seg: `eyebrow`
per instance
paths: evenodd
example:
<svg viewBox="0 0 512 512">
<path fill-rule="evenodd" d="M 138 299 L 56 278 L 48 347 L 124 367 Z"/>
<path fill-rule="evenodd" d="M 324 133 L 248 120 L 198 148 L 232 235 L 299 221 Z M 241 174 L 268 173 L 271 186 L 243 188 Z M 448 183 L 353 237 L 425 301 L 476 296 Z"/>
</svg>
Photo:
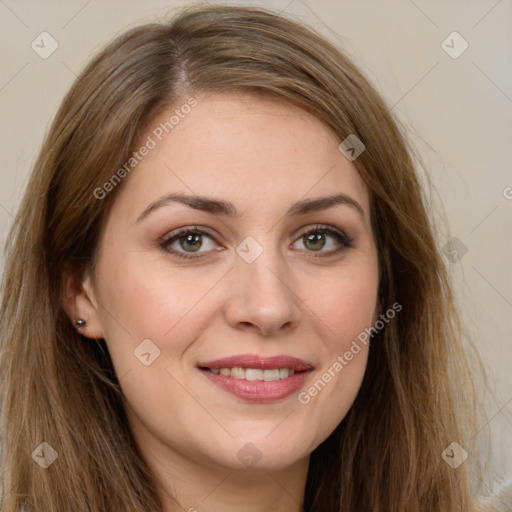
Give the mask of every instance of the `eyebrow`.
<svg viewBox="0 0 512 512">
<path fill-rule="evenodd" d="M 241 215 L 233 204 L 227 201 L 205 196 L 191 195 L 187 195 L 179 193 L 172 193 L 161 197 L 149 204 L 141 214 L 137 217 L 137 223 L 147 217 L 150 213 L 159 208 L 174 203 L 179 203 L 184 204 L 194 209 L 206 212 L 212 214 L 225 216 L 238 219 Z M 310 198 L 299 201 L 293 204 L 286 213 L 284 217 L 294 216 L 298 216 L 327 209 L 337 205 L 347 205 L 355 209 L 364 220 L 365 216 L 364 211 L 360 204 L 353 198 L 345 194 L 337 194 L 331 196 L 315 198 Z"/>
</svg>

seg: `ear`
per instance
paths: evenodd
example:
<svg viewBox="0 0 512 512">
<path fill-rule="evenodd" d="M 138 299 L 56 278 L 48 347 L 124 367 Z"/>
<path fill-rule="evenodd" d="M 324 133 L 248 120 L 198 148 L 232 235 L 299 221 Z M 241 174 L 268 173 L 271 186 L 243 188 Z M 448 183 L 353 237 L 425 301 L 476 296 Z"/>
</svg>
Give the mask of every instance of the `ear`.
<svg viewBox="0 0 512 512">
<path fill-rule="evenodd" d="M 62 284 L 61 305 L 75 328 L 77 328 L 79 333 L 86 337 L 93 339 L 99 339 L 104 337 L 103 331 L 99 319 L 99 312 L 98 305 L 91 277 L 88 272 L 82 277 L 70 265 L 66 265 L 63 271 L 62 278 Z M 85 326 L 78 329 L 75 323 L 77 319 L 82 319 L 86 321 Z"/>
</svg>

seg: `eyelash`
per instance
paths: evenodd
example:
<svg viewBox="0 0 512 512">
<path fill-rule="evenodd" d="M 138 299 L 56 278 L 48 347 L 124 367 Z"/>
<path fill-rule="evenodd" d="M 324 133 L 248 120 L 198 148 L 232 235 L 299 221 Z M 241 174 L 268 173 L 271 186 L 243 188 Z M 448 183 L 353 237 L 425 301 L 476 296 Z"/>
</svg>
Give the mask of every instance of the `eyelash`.
<svg viewBox="0 0 512 512">
<path fill-rule="evenodd" d="M 196 226 L 181 228 L 168 234 L 160 240 L 160 247 L 169 253 L 173 254 L 182 259 L 200 259 L 209 251 L 205 251 L 194 255 L 194 253 L 189 253 L 178 251 L 170 247 L 174 241 L 178 240 L 183 236 L 187 234 L 205 235 L 214 240 L 212 235 Z M 297 239 L 298 240 L 307 235 L 317 233 L 326 234 L 332 236 L 342 247 L 333 251 L 325 253 L 312 256 L 322 258 L 335 256 L 345 249 L 352 248 L 354 239 L 348 237 L 344 233 L 322 225 L 317 225 L 302 232 Z M 306 251 L 314 253 L 316 251 Z"/>
</svg>

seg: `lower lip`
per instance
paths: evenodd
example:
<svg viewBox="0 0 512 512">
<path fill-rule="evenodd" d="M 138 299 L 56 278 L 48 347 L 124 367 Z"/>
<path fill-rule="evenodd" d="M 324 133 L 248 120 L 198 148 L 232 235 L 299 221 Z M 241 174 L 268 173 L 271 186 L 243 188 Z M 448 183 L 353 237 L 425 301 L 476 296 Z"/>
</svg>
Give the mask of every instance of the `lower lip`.
<svg viewBox="0 0 512 512">
<path fill-rule="evenodd" d="M 257 403 L 267 403 L 281 400 L 297 392 L 303 385 L 308 376 L 312 372 L 308 371 L 300 372 L 284 379 L 273 381 L 250 381 L 243 379 L 236 379 L 230 376 L 225 376 L 221 374 L 215 374 L 208 370 L 200 370 L 209 380 L 224 390 L 245 401 Z"/>
</svg>

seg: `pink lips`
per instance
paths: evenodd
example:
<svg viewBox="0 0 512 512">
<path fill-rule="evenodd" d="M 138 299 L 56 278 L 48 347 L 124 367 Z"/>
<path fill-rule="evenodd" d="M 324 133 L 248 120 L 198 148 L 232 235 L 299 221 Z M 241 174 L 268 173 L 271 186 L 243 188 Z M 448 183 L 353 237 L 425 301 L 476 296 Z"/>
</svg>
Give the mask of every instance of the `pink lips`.
<svg viewBox="0 0 512 512">
<path fill-rule="evenodd" d="M 296 392 L 303 386 L 306 379 L 313 369 L 312 365 L 298 358 L 283 355 L 270 357 L 266 357 L 250 354 L 244 354 L 198 364 L 198 367 L 211 382 L 242 400 L 257 403 L 267 403 L 281 400 Z M 243 379 L 239 379 L 217 373 L 213 373 L 208 369 L 235 368 L 235 367 L 265 370 L 283 368 L 294 370 L 295 374 L 276 381 L 251 381 Z"/>
</svg>

